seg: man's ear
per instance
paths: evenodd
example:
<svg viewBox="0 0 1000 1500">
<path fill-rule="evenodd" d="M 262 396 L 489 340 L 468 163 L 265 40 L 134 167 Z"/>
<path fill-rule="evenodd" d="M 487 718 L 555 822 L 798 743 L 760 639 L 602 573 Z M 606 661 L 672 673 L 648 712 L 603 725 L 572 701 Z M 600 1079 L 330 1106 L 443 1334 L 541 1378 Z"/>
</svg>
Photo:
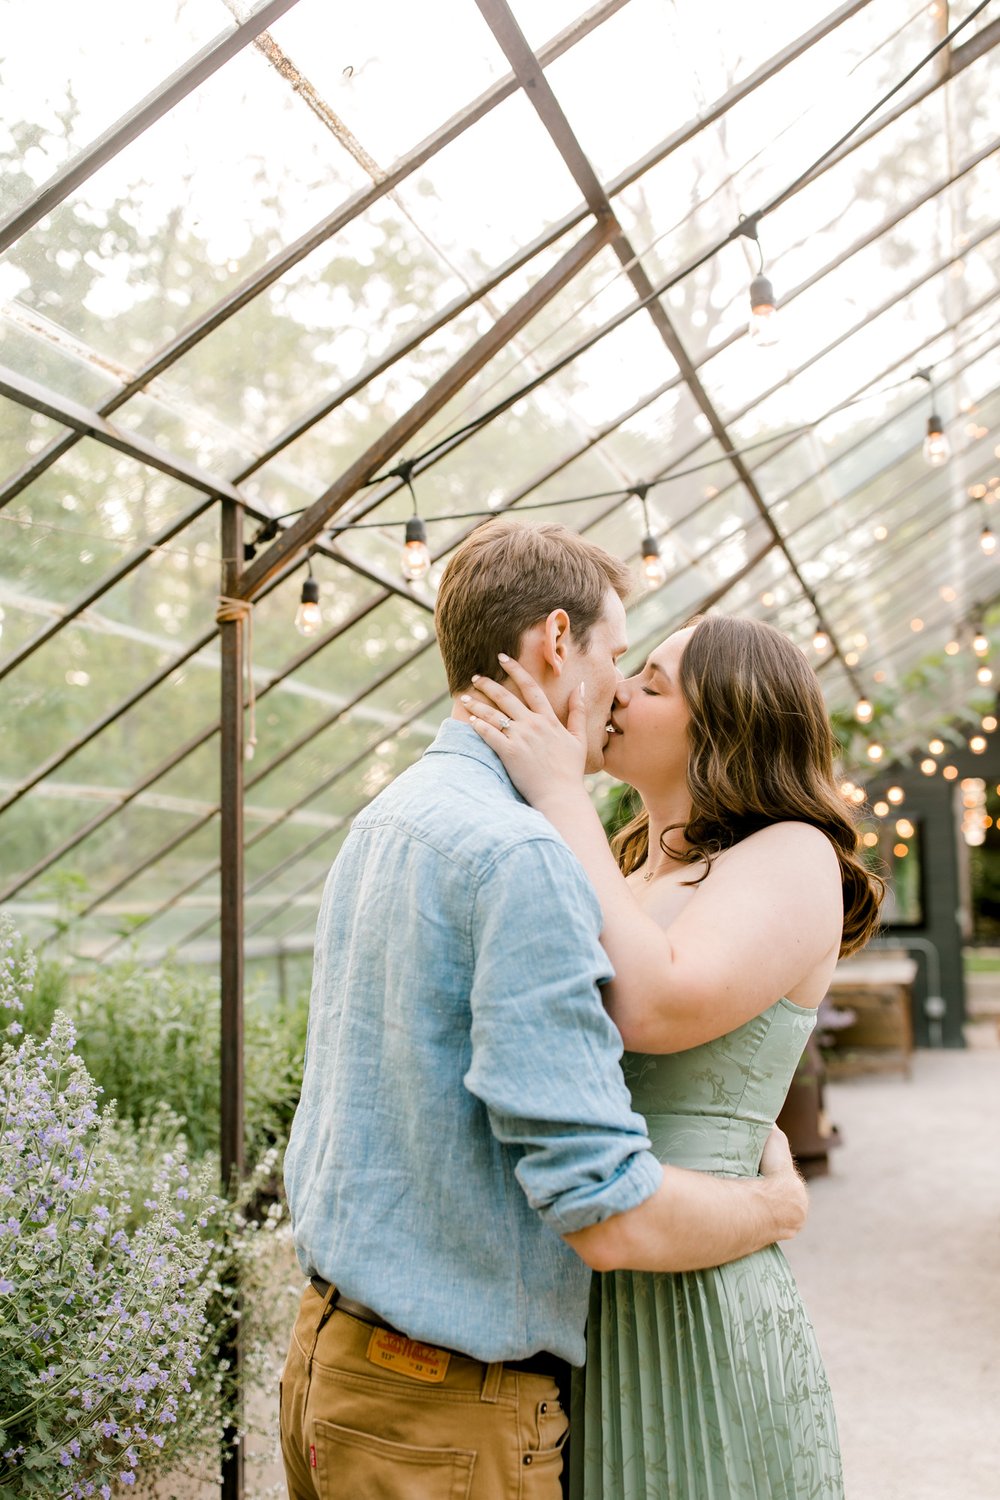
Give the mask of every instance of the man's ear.
<svg viewBox="0 0 1000 1500">
<path fill-rule="evenodd" d="M 560 676 L 565 665 L 571 638 L 570 621 L 565 609 L 557 608 L 551 612 L 542 623 L 542 631 L 540 643 L 541 653 L 545 663 L 555 676 Z"/>
</svg>

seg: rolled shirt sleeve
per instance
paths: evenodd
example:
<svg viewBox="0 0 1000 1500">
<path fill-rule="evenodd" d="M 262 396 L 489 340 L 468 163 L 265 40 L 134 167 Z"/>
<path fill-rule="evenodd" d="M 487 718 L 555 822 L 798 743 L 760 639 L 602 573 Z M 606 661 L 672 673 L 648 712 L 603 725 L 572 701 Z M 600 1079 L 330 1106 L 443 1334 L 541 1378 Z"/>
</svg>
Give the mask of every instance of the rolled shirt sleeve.
<svg viewBox="0 0 1000 1500">
<path fill-rule="evenodd" d="M 662 1168 L 652 1154 L 643 1118 L 634 1112 L 620 1066 L 622 1042 L 601 1001 L 599 986 L 613 975 L 600 941 L 601 914 L 596 897 L 573 853 L 556 837 L 540 836 L 507 849 L 482 873 L 472 905 L 474 964 L 471 1064 L 464 1078 L 465 1087 L 485 1105 L 494 1135 L 503 1144 L 521 1150 L 514 1172 L 528 1200 L 547 1225 L 562 1236 L 638 1206 L 654 1193 L 662 1178 Z"/>
</svg>

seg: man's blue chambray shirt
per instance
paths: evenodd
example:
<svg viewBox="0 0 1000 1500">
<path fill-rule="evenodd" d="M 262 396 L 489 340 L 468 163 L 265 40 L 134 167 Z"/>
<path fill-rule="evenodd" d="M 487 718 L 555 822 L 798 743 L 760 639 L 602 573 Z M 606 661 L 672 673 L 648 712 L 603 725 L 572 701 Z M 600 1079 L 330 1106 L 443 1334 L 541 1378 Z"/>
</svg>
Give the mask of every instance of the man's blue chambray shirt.
<svg viewBox="0 0 1000 1500">
<path fill-rule="evenodd" d="M 298 1259 L 305 1275 L 320 1275 L 412 1337 L 490 1361 L 523 1358 L 542 1348 L 582 1365 L 590 1271 L 560 1236 L 639 1205 L 655 1191 L 663 1175 L 620 1072 L 621 1040 L 602 1007 L 598 986 L 612 975 L 599 939 L 600 907 L 582 868 L 555 830 L 516 793 L 499 759 L 467 724 L 448 719 L 422 759 L 398 777 L 355 821 L 328 877 L 318 921 L 304 1081 L 284 1166 Z"/>
</svg>

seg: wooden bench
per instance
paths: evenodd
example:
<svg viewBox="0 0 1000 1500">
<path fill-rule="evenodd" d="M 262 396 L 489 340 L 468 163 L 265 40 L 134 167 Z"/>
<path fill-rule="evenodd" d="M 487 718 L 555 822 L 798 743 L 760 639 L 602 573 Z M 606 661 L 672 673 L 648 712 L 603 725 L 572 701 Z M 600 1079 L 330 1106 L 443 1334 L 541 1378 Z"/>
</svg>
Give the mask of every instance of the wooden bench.
<svg viewBox="0 0 1000 1500">
<path fill-rule="evenodd" d="M 870 955 L 842 961 L 837 967 L 826 998 L 835 1009 L 853 1011 L 854 1019 L 850 1025 L 840 1027 L 824 1036 L 824 1051 L 828 1077 L 835 1079 L 898 1067 L 906 1078 L 910 1076 L 913 1047 L 912 1009 L 913 984 L 917 969 L 916 961 L 905 954 L 877 956 Z"/>
</svg>

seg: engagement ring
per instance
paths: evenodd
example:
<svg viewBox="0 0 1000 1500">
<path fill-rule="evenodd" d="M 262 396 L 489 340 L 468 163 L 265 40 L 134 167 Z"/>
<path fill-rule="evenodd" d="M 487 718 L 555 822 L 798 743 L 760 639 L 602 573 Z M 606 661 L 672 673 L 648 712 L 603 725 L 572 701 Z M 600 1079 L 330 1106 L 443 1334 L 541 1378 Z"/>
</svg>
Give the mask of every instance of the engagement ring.
<svg viewBox="0 0 1000 1500">
<path fill-rule="evenodd" d="M 507 730 L 511 726 L 514 721 L 509 717 L 501 714 L 498 727 L 502 732 Z"/>
</svg>

